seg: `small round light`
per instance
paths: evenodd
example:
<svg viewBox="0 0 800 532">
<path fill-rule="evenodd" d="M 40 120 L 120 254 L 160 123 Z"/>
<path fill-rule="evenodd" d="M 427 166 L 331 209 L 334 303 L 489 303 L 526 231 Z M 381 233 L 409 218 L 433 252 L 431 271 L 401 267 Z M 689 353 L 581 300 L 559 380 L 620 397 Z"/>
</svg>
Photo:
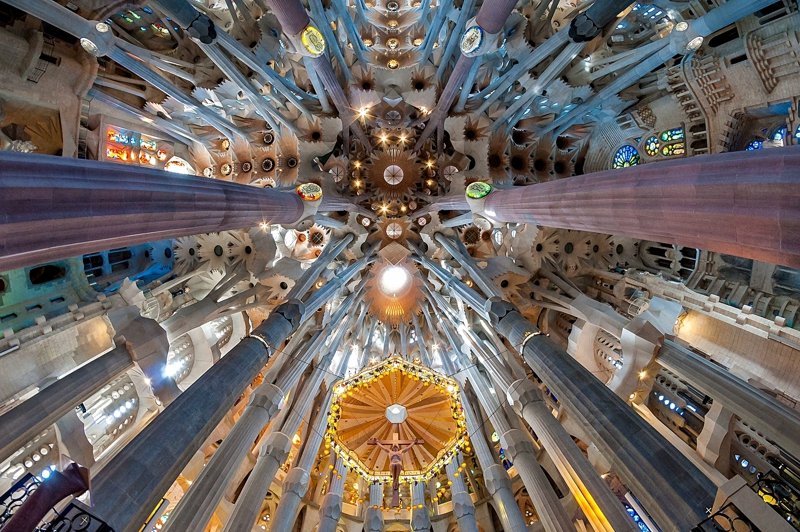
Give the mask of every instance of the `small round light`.
<svg viewBox="0 0 800 532">
<path fill-rule="evenodd" d="M 702 36 L 698 36 L 691 40 L 687 45 L 687 49 L 693 51 L 699 49 L 702 45 L 704 41 L 703 37 Z"/>
<path fill-rule="evenodd" d="M 675 31 L 683 32 L 687 30 L 689 26 L 687 22 L 683 21 L 680 22 L 675 25 Z"/>
</svg>

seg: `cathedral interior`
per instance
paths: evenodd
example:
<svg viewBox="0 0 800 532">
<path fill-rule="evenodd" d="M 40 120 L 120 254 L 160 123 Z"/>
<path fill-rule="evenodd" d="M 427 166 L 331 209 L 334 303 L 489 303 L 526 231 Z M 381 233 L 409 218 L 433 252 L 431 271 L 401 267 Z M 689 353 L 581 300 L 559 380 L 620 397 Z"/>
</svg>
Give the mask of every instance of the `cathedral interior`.
<svg viewBox="0 0 800 532">
<path fill-rule="evenodd" d="M 0 531 L 201 532 L 800 531 L 800 68 L 800 4 L 789 0 L 0 0 Z"/>
</svg>

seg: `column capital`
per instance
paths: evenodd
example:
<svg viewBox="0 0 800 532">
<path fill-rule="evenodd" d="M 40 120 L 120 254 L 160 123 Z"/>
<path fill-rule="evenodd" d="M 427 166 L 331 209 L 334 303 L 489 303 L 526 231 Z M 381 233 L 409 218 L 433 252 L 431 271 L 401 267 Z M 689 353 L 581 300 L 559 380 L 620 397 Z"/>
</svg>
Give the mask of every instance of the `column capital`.
<svg viewBox="0 0 800 532">
<path fill-rule="evenodd" d="M 506 449 L 509 453 L 513 461 L 520 455 L 525 453 L 530 454 L 535 458 L 536 454 L 536 450 L 529 436 L 527 436 L 521 429 L 512 429 L 501 435 Z"/>
<path fill-rule="evenodd" d="M 291 449 L 291 438 L 282 432 L 273 432 L 267 436 L 261 446 L 259 453 L 259 459 L 268 457 L 272 458 L 281 463 L 286 459 Z"/>
<path fill-rule="evenodd" d="M 457 520 L 469 516 L 474 516 L 475 512 L 474 504 L 470 495 L 465 491 L 461 491 L 452 494 L 453 512 Z"/>
<path fill-rule="evenodd" d="M 335 493 L 328 493 L 323 498 L 320 508 L 321 518 L 327 518 L 333 520 L 338 520 L 341 515 L 342 509 L 342 495 Z"/>
<path fill-rule="evenodd" d="M 505 469 L 500 464 L 495 464 L 484 470 L 484 478 L 488 493 L 493 496 L 498 492 L 502 490 L 511 490 L 511 481 Z"/>
<path fill-rule="evenodd" d="M 516 307 L 509 302 L 497 297 L 492 297 L 486 301 L 485 307 L 484 307 L 489 317 L 491 324 L 496 327 L 505 316 L 512 312 L 516 311 Z"/>
<path fill-rule="evenodd" d="M 302 468 L 298 467 L 293 467 L 288 473 L 284 479 L 283 484 L 283 490 L 284 496 L 288 493 L 293 493 L 302 499 L 306 492 L 307 492 L 310 481 L 310 476 L 308 472 Z"/>
<path fill-rule="evenodd" d="M 527 405 L 537 402 L 542 402 L 543 398 L 540 390 L 528 379 L 519 379 L 511 384 L 506 392 L 507 398 L 511 404 L 513 409 L 518 415 L 522 416 L 524 410 Z"/>
<path fill-rule="evenodd" d="M 271 417 L 279 410 L 285 394 L 279 387 L 271 383 L 264 383 L 256 388 L 252 393 L 248 402 L 248 406 L 265 409 Z"/>
</svg>

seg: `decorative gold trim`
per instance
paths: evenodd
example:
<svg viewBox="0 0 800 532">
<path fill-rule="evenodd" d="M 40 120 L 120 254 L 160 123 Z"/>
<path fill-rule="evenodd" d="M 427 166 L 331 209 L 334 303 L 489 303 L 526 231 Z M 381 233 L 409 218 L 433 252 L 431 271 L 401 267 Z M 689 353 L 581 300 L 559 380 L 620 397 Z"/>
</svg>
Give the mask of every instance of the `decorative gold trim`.
<svg viewBox="0 0 800 532">
<path fill-rule="evenodd" d="M 263 344 L 268 351 L 270 351 L 274 349 L 269 344 L 266 339 L 259 335 L 251 333 L 246 337 L 248 338 L 252 338 L 257 340 Z"/>
<path fill-rule="evenodd" d="M 523 351 L 527 343 L 530 339 L 534 337 L 542 334 L 542 332 L 540 331 L 533 332 L 529 331 L 527 331 L 519 349 L 521 351 Z"/>
</svg>

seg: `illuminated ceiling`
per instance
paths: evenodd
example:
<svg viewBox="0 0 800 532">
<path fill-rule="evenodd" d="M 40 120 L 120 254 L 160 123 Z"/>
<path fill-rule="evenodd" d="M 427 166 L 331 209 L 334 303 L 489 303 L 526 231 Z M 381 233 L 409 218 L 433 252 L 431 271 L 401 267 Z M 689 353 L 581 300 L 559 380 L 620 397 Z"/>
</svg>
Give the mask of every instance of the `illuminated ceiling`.
<svg viewBox="0 0 800 532">
<path fill-rule="evenodd" d="M 389 454 L 378 446 L 367 443 L 372 437 L 385 441 L 392 440 L 398 426 L 397 440 L 423 439 L 425 443 L 416 445 L 403 454 L 403 478 L 410 480 L 422 477 L 427 478 L 439 471 L 457 448 L 464 446 L 466 435 L 464 420 L 456 382 L 429 369 L 405 361 L 398 357 L 392 357 L 382 363 L 367 369 L 336 387 L 329 423 L 326 445 L 333 448 L 358 473 L 365 478 L 387 480 L 390 475 Z M 387 408 L 401 404 L 407 411 L 406 421 L 394 426 L 387 418 Z"/>
</svg>

